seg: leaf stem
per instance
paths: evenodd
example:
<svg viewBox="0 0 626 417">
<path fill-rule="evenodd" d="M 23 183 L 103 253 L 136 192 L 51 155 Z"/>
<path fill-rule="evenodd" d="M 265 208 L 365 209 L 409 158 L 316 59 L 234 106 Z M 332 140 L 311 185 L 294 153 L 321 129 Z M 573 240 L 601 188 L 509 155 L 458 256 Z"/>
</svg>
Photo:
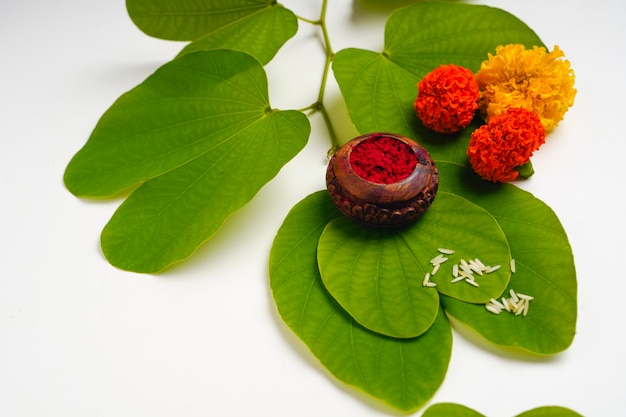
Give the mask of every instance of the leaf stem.
<svg viewBox="0 0 626 417">
<path fill-rule="evenodd" d="M 326 24 L 326 15 L 328 0 L 323 0 L 320 16 L 318 20 L 314 20 L 308 19 L 298 16 L 299 19 L 307 23 L 319 26 L 322 32 L 324 48 L 326 57 L 324 67 L 320 88 L 316 102 L 301 111 L 312 110 L 313 114 L 318 111 L 321 113 L 327 128 L 331 142 L 331 147 L 328 152 L 328 155 L 332 155 L 339 147 L 338 139 L 328 113 L 325 107 L 324 102 L 326 87 L 331 65 L 334 57 L 334 53 L 331 44 Z"/>
<path fill-rule="evenodd" d="M 298 15 L 299 16 L 296 16 L 298 19 L 306 23 L 308 23 L 314 25 L 318 25 L 320 24 L 319 20 L 314 20 L 303 17 Z"/>
</svg>

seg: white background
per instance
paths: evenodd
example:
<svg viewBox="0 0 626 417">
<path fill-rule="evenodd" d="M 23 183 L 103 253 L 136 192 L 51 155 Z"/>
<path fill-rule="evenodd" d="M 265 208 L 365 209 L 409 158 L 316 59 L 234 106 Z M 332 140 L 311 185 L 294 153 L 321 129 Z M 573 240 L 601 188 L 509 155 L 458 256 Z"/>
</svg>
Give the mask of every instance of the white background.
<svg viewBox="0 0 626 417">
<path fill-rule="evenodd" d="M 267 262 L 272 239 L 290 208 L 309 193 L 323 189 L 328 138 L 320 116 L 312 117 L 313 132 L 306 148 L 211 240 L 186 262 L 158 276 L 126 273 L 109 266 L 99 250 L 99 233 L 121 200 L 90 201 L 74 198 L 63 186 L 62 175 L 67 162 L 85 142 L 98 119 L 119 95 L 133 87 L 180 51 L 182 44 L 149 38 L 130 23 L 123 0 L 19 0 L 0 4 L 0 336 L 0 416 L 277 416 L 373 416 L 398 415 L 393 410 L 334 380 L 280 320 L 268 289 Z M 576 339 L 570 349 L 553 357 L 530 360 L 499 352 L 456 331 L 448 377 L 431 402 L 459 402 L 490 416 L 512 416 L 533 407 L 552 404 L 570 407 L 587 416 L 622 416 L 626 411 L 626 353 L 624 243 L 626 228 L 622 161 L 626 158 L 624 50 L 626 7 L 621 0 L 497 0 L 475 2 L 498 6 L 514 14 L 531 26 L 549 47 L 558 44 L 576 70 L 576 103 L 533 160 L 537 175 L 519 185 L 550 205 L 561 219 L 574 251 L 579 283 L 579 316 Z M 317 29 L 301 22 L 299 32 L 267 67 L 273 108 L 303 108 L 315 101 L 323 60 Z M 381 51 L 385 14 L 369 13 L 348 0 L 334 0 L 328 7 L 328 26 L 335 51 L 352 46 Z M 327 100 L 344 141 L 353 135 L 331 76 Z M 321 0 L 284 0 L 285 6 L 310 19 L 318 18 Z"/>
</svg>

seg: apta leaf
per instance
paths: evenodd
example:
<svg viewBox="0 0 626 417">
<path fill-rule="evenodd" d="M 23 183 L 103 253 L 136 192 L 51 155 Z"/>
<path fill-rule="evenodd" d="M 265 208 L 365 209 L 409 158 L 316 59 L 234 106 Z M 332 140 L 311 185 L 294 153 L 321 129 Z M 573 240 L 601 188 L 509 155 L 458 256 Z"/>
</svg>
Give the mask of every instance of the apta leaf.
<svg viewBox="0 0 626 417">
<path fill-rule="evenodd" d="M 451 403 L 437 403 L 439 404 L 434 404 L 427 408 L 422 417 L 485 417 L 484 415 L 463 405 Z M 515 417 L 582 417 L 581 415 L 567 408 L 556 406 L 546 406 L 533 409 L 520 414 Z"/>
<path fill-rule="evenodd" d="M 65 182 L 69 190 L 76 195 L 93 197 L 108 196 L 142 183 L 120 207 L 102 233 L 102 248 L 109 261 L 120 268 L 140 272 L 156 272 L 187 257 L 216 231 L 230 214 L 250 201 L 263 185 L 275 176 L 282 166 L 303 148 L 311 131 L 306 115 L 295 111 L 278 111 L 270 109 L 265 72 L 260 63 L 248 55 L 236 51 L 216 50 L 185 55 L 163 66 L 141 84 L 119 98 L 101 118 L 88 141 L 69 163 L 65 175 Z"/>
<path fill-rule="evenodd" d="M 441 191 L 432 206 L 418 221 L 405 228 L 383 230 L 368 228 L 342 217 L 332 220 L 326 227 L 320 239 L 318 249 L 318 262 L 322 279 L 327 289 L 345 310 L 362 325 L 370 330 L 394 337 L 415 337 L 426 331 L 435 319 L 439 306 L 438 291 L 468 302 L 484 303 L 501 294 L 510 279 L 509 269 L 501 269 L 491 274 L 477 275 L 475 280 L 477 287 L 463 281 L 452 283 L 452 264 L 464 259 L 468 261 L 478 258 L 492 264 L 509 264 L 510 254 L 506 239 L 498 224 L 488 212 L 467 200 Z M 433 267 L 429 261 L 437 256 L 441 247 L 451 248 L 456 251 L 430 280 L 438 285 L 434 287 L 423 287 L 423 281 L 426 273 L 432 273 Z"/>
<path fill-rule="evenodd" d="M 401 7 L 416 3 L 423 0 L 354 0 L 355 3 L 360 5 L 364 8 L 370 10 L 380 12 L 389 12 Z"/>
<path fill-rule="evenodd" d="M 546 406 L 540 407 L 521 413 L 515 417 L 583 417 L 582 415 L 570 409 L 564 407 L 556 406 Z"/>
<path fill-rule="evenodd" d="M 439 403 L 429 406 L 423 413 L 422 417 L 485 417 L 484 415 L 470 408 L 463 405 L 452 403 Z"/>
<path fill-rule="evenodd" d="M 271 252 L 269 266 L 271 288 L 276 305 L 283 320 L 321 362 L 336 378 L 365 392 L 401 410 L 415 410 L 424 404 L 436 391 L 444 379 L 450 358 L 452 344 L 450 327 L 444 315 L 440 312 L 429 330 L 420 337 L 404 339 L 392 338 L 369 331 L 358 324 L 346 313 L 326 290 L 320 278 L 317 262 L 316 250 L 321 234 L 328 223 L 341 215 L 331 202 L 326 191 L 320 191 L 305 198 L 291 210 L 277 234 Z"/>
<path fill-rule="evenodd" d="M 487 210 L 495 219 L 506 235 L 515 264 L 516 272 L 512 275 L 504 296 L 512 289 L 516 292 L 533 296 L 527 316 L 518 316 L 505 312 L 495 315 L 487 311 L 484 305 L 464 303 L 449 297 L 442 297 L 442 303 L 447 313 L 469 326 L 489 341 L 498 345 L 517 348 L 539 354 L 553 354 L 564 350 L 572 343 L 576 329 L 577 309 L 577 280 L 572 250 L 565 231 L 552 209 L 531 194 L 511 184 L 493 184 L 479 179 L 471 170 L 450 163 L 438 163 L 443 189 L 468 199 Z"/>
<path fill-rule="evenodd" d="M 192 0 L 127 0 L 126 4 L 129 15 L 135 24 L 148 35 L 163 39 L 185 41 L 194 41 L 184 49 L 183 54 L 199 50 L 220 49 L 231 49 L 245 52 L 257 58 L 263 63 L 268 63 L 281 46 L 297 32 L 298 25 L 296 16 L 281 5 L 271 0 L 218 0 L 200 2 Z"/>
<path fill-rule="evenodd" d="M 384 49 L 381 53 L 352 48 L 339 51 L 333 60 L 333 71 L 353 122 L 360 133 L 379 131 L 388 131 L 414 138 L 426 146 L 434 159 L 465 163 L 465 149 L 455 137 L 461 135 L 469 136 L 470 129 L 453 136 L 438 135 L 425 129 L 415 114 L 413 104 L 417 95 L 417 84 L 428 72 L 442 64 L 454 63 L 476 71 L 480 65 L 498 45 L 514 43 L 543 46 L 541 40 L 527 25 L 506 11 L 486 6 L 439 2 L 423 2 L 397 10 L 391 14 L 386 24 Z"/>
</svg>

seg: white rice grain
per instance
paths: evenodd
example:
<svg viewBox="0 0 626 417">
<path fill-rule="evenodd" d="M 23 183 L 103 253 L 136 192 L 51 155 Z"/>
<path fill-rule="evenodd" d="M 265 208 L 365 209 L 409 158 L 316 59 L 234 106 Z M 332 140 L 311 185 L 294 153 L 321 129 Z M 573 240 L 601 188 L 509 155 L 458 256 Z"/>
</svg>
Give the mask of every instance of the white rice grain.
<svg viewBox="0 0 626 417">
<path fill-rule="evenodd" d="M 491 304 L 486 304 L 486 309 L 492 313 L 495 314 L 500 314 L 501 310 L 501 309 L 498 308 Z"/>
<path fill-rule="evenodd" d="M 456 283 L 461 281 L 465 279 L 466 279 L 466 277 L 462 275 L 460 275 L 458 276 L 452 280 L 451 279 L 451 283 Z"/>
<path fill-rule="evenodd" d="M 472 279 L 466 278 L 465 281 L 470 284 L 474 286 L 475 287 L 479 287 L 479 284 L 475 281 Z"/>
<path fill-rule="evenodd" d="M 423 286 L 428 286 L 428 284 L 430 281 L 430 273 L 426 273 L 423 280 Z"/>
<path fill-rule="evenodd" d="M 433 266 L 442 264 L 448 260 L 448 258 L 446 258 L 441 254 L 438 255 L 430 260 L 430 262 Z"/>
<path fill-rule="evenodd" d="M 479 260 L 481 259 L 478 258 L 474 259 L 474 261 L 482 270 L 486 270 L 488 268 Z"/>
<path fill-rule="evenodd" d="M 482 276 L 483 272 L 483 270 L 474 260 L 470 260 L 469 263 L 469 268 L 474 272 L 481 276 Z"/>
<path fill-rule="evenodd" d="M 501 265 L 496 265 L 494 266 L 490 266 L 484 271 L 488 274 L 496 271 L 501 268 Z"/>
<path fill-rule="evenodd" d="M 465 264 L 461 263 L 463 264 L 460 264 L 460 267 L 463 272 L 469 276 L 473 274 L 473 272 L 467 263 Z"/>
<path fill-rule="evenodd" d="M 501 309 L 503 309 L 505 308 L 504 305 L 497 300 L 493 298 L 491 298 L 490 301 L 490 303 L 496 306 Z"/>
</svg>

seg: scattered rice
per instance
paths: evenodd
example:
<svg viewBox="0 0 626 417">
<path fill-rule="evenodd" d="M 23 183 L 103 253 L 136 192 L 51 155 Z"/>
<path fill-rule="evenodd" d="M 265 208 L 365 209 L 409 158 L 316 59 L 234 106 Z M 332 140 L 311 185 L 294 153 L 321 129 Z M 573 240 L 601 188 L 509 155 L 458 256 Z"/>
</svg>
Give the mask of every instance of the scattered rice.
<svg viewBox="0 0 626 417">
<path fill-rule="evenodd" d="M 423 280 L 422 285 L 425 287 L 435 287 L 436 285 L 436 283 L 430 281 L 431 275 L 430 273 L 426 273 Z"/>
<path fill-rule="evenodd" d="M 478 286 L 474 279 L 476 275 L 481 276 L 494 272 L 500 269 L 500 265 L 492 266 L 487 266 L 480 259 L 476 258 L 469 261 L 462 259 L 457 263 L 452 266 L 452 284 L 469 279 L 472 281 L 471 285 Z"/>
<path fill-rule="evenodd" d="M 495 272 L 501 268 L 501 265 L 488 266 L 483 263 L 479 258 L 469 260 L 461 259 L 452 266 L 452 278 L 451 283 L 457 283 L 461 281 L 465 281 L 472 286 L 478 287 L 479 283 L 475 279 L 476 276 L 482 276 Z M 431 282 L 430 278 L 436 274 L 439 270 L 441 265 L 450 259 L 445 255 L 451 255 L 456 252 L 451 249 L 441 247 L 437 249 L 439 253 L 429 261 L 433 268 L 423 281 L 423 286 L 428 287 L 436 286 L 436 283 Z M 496 300 L 492 300 L 499 304 L 491 304 L 500 309 L 506 309 L 512 312 L 511 306 L 500 302 Z M 510 299 L 516 304 L 520 300 L 513 292 Z M 513 258 L 510 265 L 512 272 L 515 272 L 515 264 Z M 524 300 L 529 301 L 533 299 L 532 298 Z"/>
<path fill-rule="evenodd" d="M 493 298 L 490 299 L 490 304 L 491 304 L 501 309 L 504 309 L 504 305 L 497 300 Z"/>
<path fill-rule="evenodd" d="M 486 309 L 492 313 L 495 314 L 501 314 L 499 313 L 503 310 L 499 308 L 498 308 L 491 304 L 486 304 Z"/>
<path fill-rule="evenodd" d="M 485 270 L 487 267 L 480 261 L 481 260 L 477 258 L 472 261 L 482 270 Z"/>
<path fill-rule="evenodd" d="M 461 262 L 460 267 L 464 273 L 465 272 L 468 275 L 472 275 L 473 273 L 472 269 L 471 269 L 467 263 L 462 263 Z M 464 262 L 463 259 L 462 262 Z"/>
<path fill-rule="evenodd" d="M 530 301 L 534 299 L 534 297 L 524 294 L 517 293 L 511 289 L 509 293 L 511 296 L 510 298 L 502 297 L 501 302 L 493 298 L 485 305 L 487 310 L 494 314 L 498 314 L 504 310 L 513 313 L 516 317 L 521 315 L 525 316 L 528 314 Z"/>
<path fill-rule="evenodd" d="M 469 268 L 474 272 L 480 275 L 482 275 L 482 270 L 479 266 L 474 260 L 470 260 L 469 263 Z"/>
</svg>

